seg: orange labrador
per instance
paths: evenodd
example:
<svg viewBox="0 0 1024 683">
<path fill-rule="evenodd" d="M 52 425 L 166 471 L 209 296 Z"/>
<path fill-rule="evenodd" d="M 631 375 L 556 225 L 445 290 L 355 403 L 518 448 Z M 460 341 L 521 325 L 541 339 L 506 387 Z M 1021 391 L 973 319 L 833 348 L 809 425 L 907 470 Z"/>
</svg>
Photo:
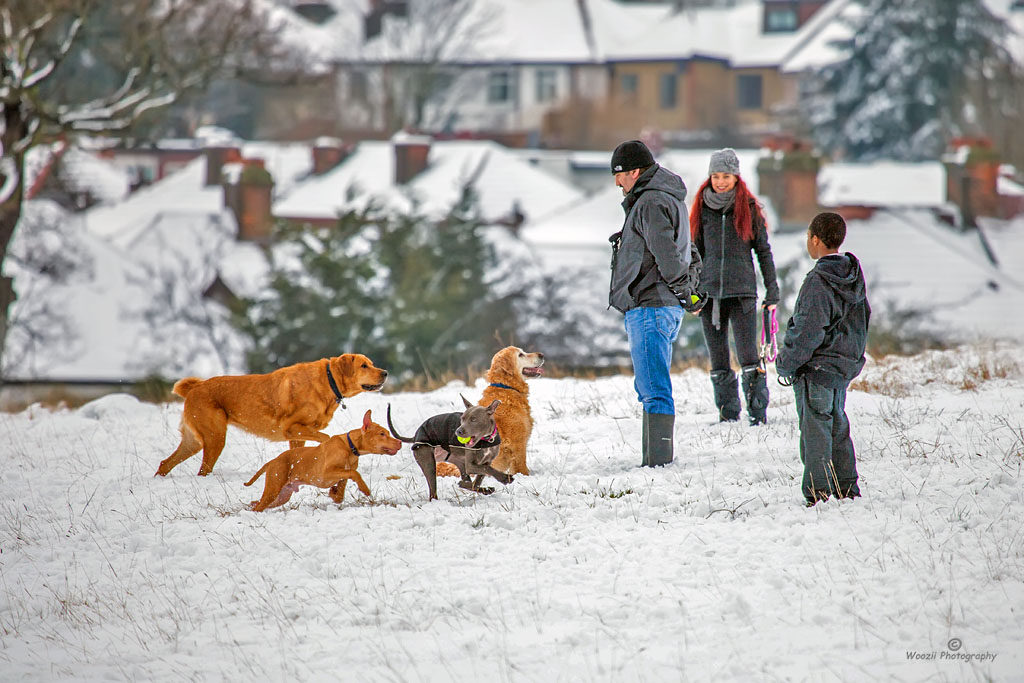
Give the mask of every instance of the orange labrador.
<svg viewBox="0 0 1024 683">
<path fill-rule="evenodd" d="M 321 431 L 329 424 L 339 403 L 364 391 L 379 391 L 387 379 L 387 372 L 374 366 L 369 358 L 360 354 L 344 354 L 337 357 L 287 366 L 266 374 L 215 377 L 204 380 L 193 377 L 182 379 L 174 385 L 173 392 L 185 399 L 181 428 L 181 441 L 174 453 L 160 463 L 156 475 L 165 476 L 176 466 L 202 449 L 203 455 L 198 475 L 205 476 L 211 472 L 224 447 L 227 428 L 230 424 L 272 441 L 288 441 L 292 448 L 303 446 L 308 439 L 323 443 L 330 437 Z"/>
<path fill-rule="evenodd" d="M 544 359 L 543 353 L 528 353 L 517 347 L 511 346 L 498 351 L 493 357 L 491 365 L 485 376 L 489 384 L 483 391 L 479 405 L 488 405 L 495 400 L 502 401 L 494 415 L 501 441 L 499 454 L 491 465 L 497 470 L 511 474 L 529 475 L 526 459 L 526 446 L 532 432 L 533 421 L 528 398 L 529 388 L 525 378 L 541 376 Z"/>
<path fill-rule="evenodd" d="M 371 453 L 395 455 L 401 447 L 401 441 L 392 437 L 387 430 L 371 421 L 371 410 L 365 413 L 361 429 L 350 430 L 344 435 L 335 435 L 317 446 L 292 448 L 282 453 L 264 465 L 244 486 L 250 486 L 262 475 L 266 474 L 264 491 L 260 501 L 251 501 L 250 508 L 256 512 L 284 505 L 301 485 L 310 485 L 322 488 L 329 488 L 329 495 L 335 503 L 342 504 L 348 480 L 352 480 L 363 494 L 369 497 L 371 492 L 357 470 L 360 455 Z"/>
</svg>

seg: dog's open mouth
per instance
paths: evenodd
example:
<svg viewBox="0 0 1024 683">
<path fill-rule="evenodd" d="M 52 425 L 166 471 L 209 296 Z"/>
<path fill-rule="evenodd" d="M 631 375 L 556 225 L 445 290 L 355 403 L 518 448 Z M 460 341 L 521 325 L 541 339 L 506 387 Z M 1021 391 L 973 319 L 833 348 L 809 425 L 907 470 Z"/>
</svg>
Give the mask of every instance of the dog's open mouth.
<svg viewBox="0 0 1024 683">
<path fill-rule="evenodd" d="M 527 367 L 522 370 L 522 375 L 529 377 L 538 377 L 543 375 L 543 369 L 540 367 Z"/>
<path fill-rule="evenodd" d="M 362 390 L 367 391 L 378 391 L 382 389 L 384 382 L 377 384 L 362 384 L 361 386 Z"/>
</svg>

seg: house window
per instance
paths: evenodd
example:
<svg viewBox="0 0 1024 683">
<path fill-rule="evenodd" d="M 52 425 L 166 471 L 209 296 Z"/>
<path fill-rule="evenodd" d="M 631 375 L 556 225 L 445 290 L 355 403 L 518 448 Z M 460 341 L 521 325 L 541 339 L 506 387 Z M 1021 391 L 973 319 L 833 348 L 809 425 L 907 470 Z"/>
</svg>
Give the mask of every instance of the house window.
<svg viewBox="0 0 1024 683">
<path fill-rule="evenodd" d="M 762 76 L 758 74 L 752 75 L 739 75 L 737 78 L 737 103 L 739 108 L 747 110 L 760 109 L 763 107 L 763 81 Z"/>
<path fill-rule="evenodd" d="M 623 95 L 627 97 L 632 97 L 636 95 L 638 87 L 638 78 L 636 74 L 622 74 L 620 78 L 620 88 Z"/>
<path fill-rule="evenodd" d="M 369 91 L 367 73 L 360 71 L 351 71 L 350 90 L 351 99 L 361 102 L 367 101 Z"/>
<path fill-rule="evenodd" d="M 536 98 L 536 102 L 549 102 L 557 98 L 557 72 L 553 69 L 538 69 L 535 74 Z"/>
<path fill-rule="evenodd" d="M 512 72 L 508 71 L 492 71 L 489 75 L 487 98 L 489 103 L 507 103 L 512 101 L 514 97 L 514 76 Z"/>
<path fill-rule="evenodd" d="M 765 7 L 765 32 L 782 32 L 795 31 L 798 27 L 798 17 L 796 7 Z"/>
<path fill-rule="evenodd" d="M 659 101 L 661 109 L 674 109 L 677 105 L 677 74 L 661 74 L 659 81 Z"/>
</svg>

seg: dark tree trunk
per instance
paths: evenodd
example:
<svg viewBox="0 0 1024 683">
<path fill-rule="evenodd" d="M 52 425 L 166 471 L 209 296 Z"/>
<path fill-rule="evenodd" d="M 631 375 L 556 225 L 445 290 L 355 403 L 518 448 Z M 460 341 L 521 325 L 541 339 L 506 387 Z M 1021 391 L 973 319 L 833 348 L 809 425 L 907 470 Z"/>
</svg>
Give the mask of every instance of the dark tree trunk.
<svg viewBox="0 0 1024 683">
<path fill-rule="evenodd" d="M 9 246 L 12 240 L 15 228 L 20 218 L 25 194 L 24 152 L 16 149 L 15 144 L 23 139 L 27 133 L 25 121 L 20 105 L 15 104 L 4 106 L 3 113 L 5 126 L 0 143 L 7 156 L 14 162 L 16 176 L 13 190 L 7 198 L 0 203 L 0 267 L 5 262 Z M 9 309 L 16 297 L 13 285 L 13 279 L 0 273 L 0 359 L 2 359 L 8 330 Z M 0 188 L 3 188 L 8 179 L 0 172 Z M 0 364 L 0 385 L 3 384 L 2 364 Z"/>
</svg>

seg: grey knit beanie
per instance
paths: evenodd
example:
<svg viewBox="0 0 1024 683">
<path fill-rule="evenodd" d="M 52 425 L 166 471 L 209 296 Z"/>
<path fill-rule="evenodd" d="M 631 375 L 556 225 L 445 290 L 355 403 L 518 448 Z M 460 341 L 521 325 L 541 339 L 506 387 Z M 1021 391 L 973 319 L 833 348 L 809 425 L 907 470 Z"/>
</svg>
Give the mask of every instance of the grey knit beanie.
<svg viewBox="0 0 1024 683">
<path fill-rule="evenodd" d="M 721 173 L 725 173 L 739 175 L 740 169 L 738 158 L 734 149 L 730 148 L 724 148 L 712 153 L 710 161 L 708 174 Z"/>
</svg>

